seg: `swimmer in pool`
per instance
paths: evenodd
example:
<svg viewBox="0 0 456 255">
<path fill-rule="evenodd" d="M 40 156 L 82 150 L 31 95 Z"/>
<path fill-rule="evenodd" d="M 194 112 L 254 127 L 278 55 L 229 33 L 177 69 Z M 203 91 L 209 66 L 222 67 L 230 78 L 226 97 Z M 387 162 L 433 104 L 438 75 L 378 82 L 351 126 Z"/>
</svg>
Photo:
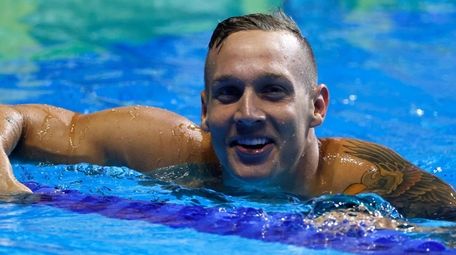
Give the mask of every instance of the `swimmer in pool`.
<svg viewBox="0 0 456 255">
<path fill-rule="evenodd" d="M 318 83 L 315 60 L 310 46 L 294 22 L 282 13 L 272 15 L 256 14 L 229 18 L 218 24 L 210 40 L 204 73 L 205 87 L 201 95 L 202 108 L 201 126 L 196 125 L 184 117 L 162 109 L 140 106 L 117 108 L 89 114 L 81 114 L 48 105 L 0 105 L 0 193 L 5 197 L 31 192 L 28 188 L 15 179 L 8 156 L 16 156 L 23 159 L 59 163 L 73 163 L 84 162 L 102 165 L 126 166 L 144 173 L 153 173 L 154 169 L 189 163 L 211 165 L 214 172 L 225 186 L 286 191 L 308 197 L 337 193 L 354 194 L 372 192 L 381 195 L 406 216 L 456 220 L 456 201 L 454 189 L 436 177 L 418 168 L 388 148 L 372 143 L 353 139 L 337 138 L 317 138 L 314 129 L 322 124 L 325 118 L 329 101 L 329 92 L 326 86 Z"/>
</svg>

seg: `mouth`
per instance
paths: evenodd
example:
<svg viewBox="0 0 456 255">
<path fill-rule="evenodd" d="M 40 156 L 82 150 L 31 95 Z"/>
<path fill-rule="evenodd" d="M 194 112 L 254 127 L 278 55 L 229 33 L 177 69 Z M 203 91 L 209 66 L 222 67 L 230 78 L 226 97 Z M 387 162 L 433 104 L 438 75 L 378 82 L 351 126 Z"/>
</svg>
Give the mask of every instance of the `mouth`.
<svg viewBox="0 0 456 255">
<path fill-rule="evenodd" d="M 230 142 L 230 147 L 234 147 L 239 153 L 250 155 L 259 155 L 264 153 L 268 151 L 272 148 L 273 140 L 269 138 L 265 137 L 237 137 Z"/>
</svg>

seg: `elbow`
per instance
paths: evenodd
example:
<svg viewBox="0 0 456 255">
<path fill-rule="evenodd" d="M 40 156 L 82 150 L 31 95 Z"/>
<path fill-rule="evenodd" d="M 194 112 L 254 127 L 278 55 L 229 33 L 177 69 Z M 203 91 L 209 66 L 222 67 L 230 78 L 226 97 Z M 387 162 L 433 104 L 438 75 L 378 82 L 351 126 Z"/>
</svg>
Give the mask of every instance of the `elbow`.
<svg viewBox="0 0 456 255">
<path fill-rule="evenodd" d="M 0 130 L 1 144 L 3 149 L 6 153 L 8 155 L 13 151 L 20 139 L 22 135 L 25 128 L 25 122 L 22 113 L 12 107 L 8 106 L 0 106 Z"/>
</svg>

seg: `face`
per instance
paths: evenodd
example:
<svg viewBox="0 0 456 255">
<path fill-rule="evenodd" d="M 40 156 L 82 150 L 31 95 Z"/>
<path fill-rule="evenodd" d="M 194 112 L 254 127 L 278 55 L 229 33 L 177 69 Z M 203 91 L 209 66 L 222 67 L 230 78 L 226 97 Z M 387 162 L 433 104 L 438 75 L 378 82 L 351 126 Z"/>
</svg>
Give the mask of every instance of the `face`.
<svg viewBox="0 0 456 255">
<path fill-rule="evenodd" d="M 206 79 L 207 91 L 202 93 L 203 108 L 202 127 L 211 133 L 213 147 L 224 169 L 224 178 L 254 184 L 274 185 L 283 182 L 292 177 L 305 153 L 309 138 L 309 134 L 313 127 L 320 124 L 323 116 L 316 109 L 316 98 L 306 84 L 308 77 L 305 72 L 306 58 L 300 43 L 295 36 L 285 31 L 269 32 L 255 30 L 236 32 L 229 36 L 219 48 L 210 50 L 208 57 L 208 66 Z"/>
</svg>

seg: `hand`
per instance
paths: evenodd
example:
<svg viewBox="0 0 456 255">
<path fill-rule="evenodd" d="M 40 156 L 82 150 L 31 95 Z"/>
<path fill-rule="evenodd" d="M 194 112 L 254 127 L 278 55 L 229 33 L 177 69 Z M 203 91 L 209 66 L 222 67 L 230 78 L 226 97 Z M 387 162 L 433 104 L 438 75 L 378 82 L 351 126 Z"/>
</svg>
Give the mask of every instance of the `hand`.
<svg viewBox="0 0 456 255">
<path fill-rule="evenodd" d="M 25 196 L 25 197 L 32 193 L 30 189 L 23 184 L 18 181 L 14 176 L 9 160 L 5 153 L 0 151 L 0 201 L 10 202 L 14 202 L 20 200 Z"/>
<path fill-rule="evenodd" d="M 0 170 L 0 201 L 8 202 L 12 202 L 21 201 L 30 194 L 32 194 L 32 192 L 28 187 L 16 180 L 13 175 L 11 175 L 7 174 L 12 172 L 10 171 L 6 170 Z"/>
<path fill-rule="evenodd" d="M 29 195 L 33 192 L 27 187 L 26 186 L 15 179 L 10 179 L 8 180 L 1 180 L 0 183 L 0 201 L 7 202 L 24 202 L 24 200 L 28 200 Z"/>
</svg>

